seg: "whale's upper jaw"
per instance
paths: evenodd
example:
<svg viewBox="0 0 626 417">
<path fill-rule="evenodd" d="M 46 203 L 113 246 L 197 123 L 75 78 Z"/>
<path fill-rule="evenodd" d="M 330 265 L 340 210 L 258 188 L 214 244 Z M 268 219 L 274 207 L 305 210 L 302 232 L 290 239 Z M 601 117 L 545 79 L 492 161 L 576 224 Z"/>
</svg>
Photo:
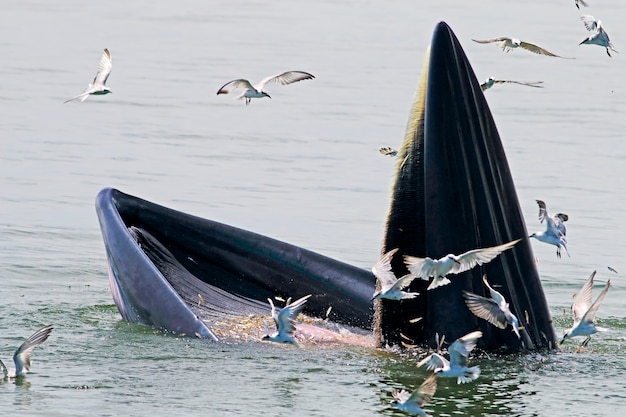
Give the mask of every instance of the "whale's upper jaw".
<svg viewBox="0 0 626 417">
<path fill-rule="evenodd" d="M 439 257 L 449 253 L 460 253 L 474 248 L 491 246 L 528 236 L 504 150 L 488 105 L 467 57 L 454 33 L 446 23 L 440 22 L 435 28 L 427 61 L 427 67 L 410 115 L 405 140 L 400 148 L 382 253 L 394 248 L 400 248 L 391 265 L 398 277 L 408 272 L 402 262 L 402 255 Z M 553 347 L 556 339 L 529 242 L 526 238 L 514 248 L 485 266 L 451 277 L 451 284 L 431 291 L 427 291 L 428 281 L 414 280 L 409 290 L 420 293 L 419 297 L 399 303 L 382 301 L 377 308 L 375 326 L 378 340 L 383 344 L 418 343 L 426 342 L 434 347 L 436 332 L 453 340 L 479 327 L 485 333 L 480 343 L 487 348 L 507 347 L 518 350 L 521 346 L 516 336 L 510 332 L 503 332 L 476 319 L 463 303 L 462 290 L 484 294 L 481 278 L 484 272 L 500 286 L 518 316 L 530 315 L 521 339 L 526 348 Z M 416 323 L 412 318 L 423 317 Z"/>
</svg>

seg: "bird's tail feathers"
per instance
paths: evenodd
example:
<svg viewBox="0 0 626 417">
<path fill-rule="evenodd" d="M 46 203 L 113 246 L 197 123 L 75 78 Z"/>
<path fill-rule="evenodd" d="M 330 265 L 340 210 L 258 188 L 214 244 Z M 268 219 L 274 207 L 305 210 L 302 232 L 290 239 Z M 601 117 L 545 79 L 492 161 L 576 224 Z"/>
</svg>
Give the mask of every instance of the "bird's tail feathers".
<svg viewBox="0 0 626 417">
<path fill-rule="evenodd" d="M 451 282 L 447 277 L 440 277 L 438 278 L 434 278 L 433 280 L 428 287 L 427 290 L 431 290 L 448 284 Z"/>
<path fill-rule="evenodd" d="M 473 381 L 479 377 L 481 372 L 479 366 L 476 366 L 469 368 L 465 371 L 464 375 L 459 376 L 457 382 L 458 383 L 468 383 Z"/>
</svg>

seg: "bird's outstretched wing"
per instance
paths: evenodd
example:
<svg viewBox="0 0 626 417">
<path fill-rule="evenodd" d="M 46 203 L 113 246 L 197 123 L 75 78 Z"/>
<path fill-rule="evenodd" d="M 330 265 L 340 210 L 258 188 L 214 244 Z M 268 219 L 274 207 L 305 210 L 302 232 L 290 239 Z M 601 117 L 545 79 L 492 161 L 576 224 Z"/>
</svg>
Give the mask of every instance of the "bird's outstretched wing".
<svg viewBox="0 0 626 417">
<path fill-rule="evenodd" d="M 0 371 L 4 376 L 4 378 L 7 378 L 8 376 L 8 370 L 4 363 L 0 360 Z"/>
<path fill-rule="evenodd" d="M 310 294 L 305 296 L 282 308 L 278 314 L 276 314 L 273 306 L 273 311 L 272 315 L 276 324 L 278 332 L 283 332 L 289 335 L 293 334 L 295 330 L 295 320 L 300 312 L 301 312 L 306 302 L 311 296 Z"/>
<path fill-rule="evenodd" d="M 597 312 L 607 293 L 610 286 L 610 280 L 608 280 L 607 283 L 595 301 L 584 315 L 582 319 L 589 322 L 595 322 L 595 317 Z"/>
<path fill-rule="evenodd" d="M 15 365 L 15 372 L 16 376 L 22 375 L 26 372 L 30 371 L 31 361 L 31 355 L 34 348 L 47 340 L 50 334 L 53 329 L 53 325 L 48 325 L 38 330 L 29 337 L 15 352 L 13 357 Z"/>
<path fill-rule="evenodd" d="M 92 83 L 92 86 L 104 86 L 112 70 L 112 62 L 111 55 L 108 49 L 105 48 L 100 60 L 97 73 Z"/>
<path fill-rule="evenodd" d="M 579 17 L 583 23 L 585 27 L 588 31 L 597 31 L 600 26 L 598 25 L 598 21 L 591 15 L 583 15 Z"/>
<path fill-rule="evenodd" d="M 483 44 L 498 42 L 502 42 L 504 41 L 511 40 L 511 38 L 505 37 L 499 37 L 495 38 L 483 40 L 471 39 L 475 42 Z"/>
<path fill-rule="evenodd" d="M 500 307 L 495 301 L 464 290 L 463 294 L 467 306 L 474 315 L 487 321 L 493 325 L 501 329 L 505 329 L 508 323 L 505 316 Z"/>
<path fill-rule="evenodd" d="M 217 91 L 217 95 L 224 94 L 228 94 L 238 89 L 255 89 L 252 85 L 248 80 L 244 79 L 237 79 L 230 81 L 225 84 Z"/>
<path fill-rule="evenodd" d="M 575 58 L 565 57 L 561 56 L 553 53 L 542 47 L 535 44 L 530 43 L 522 41 L 520 43 L 520 47 L 521 47 L 531 52 L 541 55 L 556 57 L 567 59 L 573 59 Z"/>
<path fill-rule="evenodd" d="M 584 7 L 588 7 L 588 3 L 586 1 L 582 0 L 575 0 L 575 4 L 578 9 L 580 9 L 580 6 L 578 5 L 583 5 Z"/>
<path fill-rule="evenodd" d="M 451 366 L 456 365 L 467 367 L 469 353 L 476 347 L 477 341 L 483 335 L 481 331 L 475 331 L 469 333 L 462 337 L 457 339 L 449 348 L 448 350 L 450 357 Z"/>
<path fill-rule="evenodd" d="M 511 80 L 494 80 L 494 83 L 498 84 L 509 83 L 523 85 L 531 87 L 539 88 L 543 88 L 544 87 L 538 84 L 543 84 L 543 81 L 526 82 Z"/>
<path fill-rule="evenodd" d="M 311 74 L 306 72 L 300 71 L 289 71 L 268 77 L 264 79 L 256 85 L 257 90 L 263 90 L 266 84 L 277 83 L 282 85 L 286 85 L 294 83 L 299 81 L 316 78 Z"/>
<path fill-rule="evenodd" d="M 439 264 L 438 260 L 434 260 L 429 257 L 424 258 L 405 255 L 404 257 L 404 261 L 407 268 L 414 276 L 422 279 L 423 280 L 429 280 L 429 278 L 435 275 Z"/>
<path fill-rule="evenodd" d="M 538 218 L 541 224 L 543 222 L 548 215 L 546 205 L 544 201 L 540 200 L 535 200 L 538 205 L 539 209 Z"/>
<path fill-rule="evenodd" d="M 420 386 L 420 387 L 411 393 L 406 402 L 413 402 L 417 404 L 421 407 L 429 402 L 430 402 L 436 391 L 437 387 L 437 382 L 435 374 L 431 374 Z"/>
<path fill-rule="evenodd" d="M 590 309 L 592 302 L 592 291 L 596 272 L 595 269 L 579 291 L 575 296 L 571 308 L 572 313 L 574 318 L 574 322 L 580 322 L 587 311 Z"/>
<path fill-rule="evenodd" d="M 453 273 L 459 273 L 464 272 L 473 268 L 477 265 L 481 265 L 489 262 L 503 252 L 511 248 L 522 239 L 519 239 L 503 244 L 491 247 L 471 250 L 464 253 L 458 256 L 450 272 Z"/>
<path fill-rule="evenodd" d="M 432 371 L 446 367 L 449 365 L 449 361 L 438 353 L 432 353 L 417 364 L 417 367 L 425 366 L 428 370 Z"/>
<path fill-rule="evenodd" d="M 385 289 L 390 287 L 396 283 L 397 279 L 395 275 L 392 270 L 391 263 L 392 258 L 398 250 L 398 248 L 395 248 L 382 255 L 380 259 L 376 262 L 372 268 L 372 272 L 377 278 L 380 282 L 381 288 Z"/>
</svg>

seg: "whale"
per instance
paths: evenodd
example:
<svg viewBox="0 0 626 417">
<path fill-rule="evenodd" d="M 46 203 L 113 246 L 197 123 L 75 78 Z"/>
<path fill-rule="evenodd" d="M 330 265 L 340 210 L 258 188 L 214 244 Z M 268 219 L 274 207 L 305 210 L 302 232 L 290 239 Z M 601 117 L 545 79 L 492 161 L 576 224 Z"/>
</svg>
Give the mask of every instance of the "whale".
<svg viewBox="0 0 626 417">
<path fill-rule="evenodd" d="M 414 279 L 408 290 L 420 294 L 411 300 L 370 300 L 378 285 L 372 272 L 286 242 L 154 203 L 110 187 L 101 190 L 96 197 L 96 209 L 106 253 L 111 294 L 124 321 L 156 327 L 170 333 L 216 341 L 223 340 L 223 323 L 229 319 L 268 314 L 267 298 L 287 299 L 311 294 L 303 313 L 373 334 L 374 346 L 436 346 L 442 335 L 450 341 L 477 329 L 484 332 L 478 347 L 490 351 L 514 351 L 556 348 L 556 337 L 507 160 L 491 111 L 460 42 L 446 22 L 439 22 L 435 28 L 410 113 L 405 136 L 398 153 L 380 253 L 398 248 L 391 265 L 396 277 L 407 273 L 402 255 L 437 257 L 523 238 L 518 244 L 489 263 L 452 277 L 451 284 L 427 291 L 428 281 Z M 463 290 L 486 296 L 482 275 L 506 297 L 513 312 L 520 318 L 520 339 L 510 330 L 501 330 L 474 316 L 465 305 Z"/>
</svg>

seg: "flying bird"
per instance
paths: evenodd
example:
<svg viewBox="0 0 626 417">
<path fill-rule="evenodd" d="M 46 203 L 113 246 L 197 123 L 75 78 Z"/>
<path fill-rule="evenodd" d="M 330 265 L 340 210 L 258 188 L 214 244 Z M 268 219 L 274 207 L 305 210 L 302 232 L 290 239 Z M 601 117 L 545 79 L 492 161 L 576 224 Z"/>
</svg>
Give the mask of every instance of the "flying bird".
<svg viewBox="0 0 626 417">
<path fill-rule="evenodd" d="M 486 81 L 481 84 L 481 90 L 485 91 L 490 88 L 496 84 L 510 83 L 528 86 L 538 88 L 542 88 L 544 87 L 538 84 L 543 84 L 543 81 L 527 82 L 523 82 L 511 80 L 498 80 L 493 77 L 489 77 Z"/>
<path fill-rule="evenodd" d="M 108 49 L 105 48 L 98 67 L 98 71 L 92 83 L 88 85 L 84 92 L 63 102 L 66 103 L 78 99 L 82 102 L 86 100 L 89 95 L 104 95 L 112 92 L 105 84 L 112 70 L 112 62 L 111 55 Z"/>
<path fill-rule="evenodd" d="M 611 57 L 610 51 L 618 52 L 614 47 L 610 40 L 608 35 L 604 29 L 602 25 L 600 20 L 596 20 L 592 15 L 582 15 L 581 19 L 587 30 L 595 33 L 589 36 L 582 41 L 579 45 L 586 44 L 593 44 L 601 46 L 606 48 L 607 54 Z"/>
<path fill-rule="evenodd" d="M 238 99 L 245 98 L 246 105 L 248 105 L 252 98 L 260 98 L 267 97 L 272 98 L 264 89 L 267 84 L 276 83 L 284 85 L 291 84 L 299 81 L 316 78 L 312 74 L 300 71 L 288 71 L 280 74 L 274 75 L 266 78 L 254 86 L 246 79 L 238 79 L 230 81 L 224 85 L 217 91 L 217 95 L 223 94 L 227 94 L 239 89 L 244 89 L 243 93 L 236 98 Z"/>
<path fill-rule="evenodd" d="M 574 319 L 573 326 L 565 331 L 562 339 L 560 343 L 562 344 L 566 339 L 578 336 L 587 336 L 581 345 L 585 346 L 589 343 L 592 334 L 606 329 L 595 326 L 595 317 L 597 312 L 607 293 L 610 286 L 610 280 L 608 280 L 605 286 L 596 300 L 592 304 L 592 290 L 596 271 L 593 272 L 575 297 L 571 308 Z"/>
<path fill-rule="evenodd" d="M 480 370 L 479 366 L 468 367 L 468 357 L 470 353 L 475 347 L 478 339 L 483 336 L 481 331 L 474 331 L 454 341 L 448 350 L 450 358 L 449 361 L 438 353 L 432 353 L 417 364 L 418 368 L 424 366 L 429 370 L 434 371 L 435 375 L 442 377 L 446 377 L 457 378 L 457 384 L 473 382 L 480 374 Z"/>
<path fill-rule="evenodd" d="M 562 58 L 567 59 L 575 59 L 561 56 L 553 53 L 535 44 L 525 42 L 515 38 L 504 37 L 492 38 L 494 39 L 481 40 L 471 39 L 475 42 L 483 44 L 490 43 L 498 43 L 502 50 L 508 53 L 511 50 L 520 47 L 536 54 Z"/>
<path fill-rule="evenodd" d="M 476 316 L 487 321 L 493 325 L 501 329 L 505 329 L 510 324 L 518 339 L 521 338 L 519 331 L 519 322 L 516 316 L 510 310 L 509 305 L 503 295 L 490 286 L 484 274 L 483 281 L 490 293 L 491 298 L 483 297 L 467 291 L 463 291 L 466 304 L 472 313 Z"/>
<path fill-rule="evenodd" d="M 588 3 L 586 1 L 582 0 L 575 0 L 575 4 L 578 9 L 580 9 L 580 5 L 585 6 L 583 7 L 588 7 Z"/>
<path fill-rule="evenodd" d="M 391 260 L 393 256 L 398 250 L 398 247 L 389 251 L 382 256 L 372 268 L 372 271 L 380 284 L 380 289 L 374 293 L 372 300 L 379 299 L 399 300 L 416 298 L 419 293 L 411 293 L 403 291 L 406 287 L 408 287 L 415 277 L 411 273 L 397 279 L 391 268 Z"/>
<path fill-rule="evenodd" d="M 381 147 L 379 150 L 380 153 L 384 155 L 387 155 L 393 157 L 397 156 L 398 152 L 397 150 L 390 147 Z"/>
<path fill-rule="evenodd" d="M 482 265 L 488 263 L 504 251 L 509 249 L 522 239 L 518 239 L 507 243 L 496 246 L 486 248 L 470 250 L 460 255 L 449 254 L 439 259 L 433 259 L 429 257 L 423 258 L 405 255 L 404 260 L 407 267 L 411 274 L 424 280 L 429 280 L 430 276 L 434 278 L 427 289 L 431 290 L 440 286 L 449 284 L 451 282 L 445 275 L 452 274 L 458 274 L 471 269 L 478 265 Z"/>
<path fill-rule="evenodd" d="M 409 392 L 403 389 L 401 390 L 395 390 L 391 393 L 394 398 L 391 403 L 395 405 L 398 409 L 411 415 L 428 416 L 423 407 L 431 400 L 435 393 L 437 388 L 437 383 L 436 376 L 432 374 L 415 390 L 413 392 Z"/>
<path fill-rule="evenodd" d="M 263 336 L 262 340 L 268 340 L 273 342 L 298 344 L 294 338 L 295 326 L 295 320 L 303 308 L 305 303 L 311 297 L 311 293 L 291 303 L 287 302 L 287 305 L 278 312 L 270 297 L 268 300 L 271 306 L 271 315 L 276 327 L 277 331 L 271 335 L 267 335 Z"/>
<path fill-rule="evenodd" d="M 538 218 L 541 223 L 546 222 L 546 229 L 543 231 L 532 233 L 530 236 L 542 242 L 557 246 L 557 257 L 561 258 L 561 250 L 565 250 L 568 256 L 570 256 L 566 244 L 566 227 L 564 222 L 568 220 L 569 216 L 563 213 L 558 213 L 553 216 L 549 216 L 545 202 L 541 200 L 536 200 L 539 208 L 539 213 Z"/>
<path fill-rule="evenodd" d="M 31 355 L 34 348 L 47 340 L 50 334 L 53 329 L 53 325 L 48 325 L 38 330 L 34 333 L 24 342 L 20 346 L 15 352 L 13 358 L 15 369 L 9 370 L 0 359 L 0 371 L 4 374 L 4 378 L 14 378 L 23 376 L 30 371 L 31 365 Z"/>
</svg>

